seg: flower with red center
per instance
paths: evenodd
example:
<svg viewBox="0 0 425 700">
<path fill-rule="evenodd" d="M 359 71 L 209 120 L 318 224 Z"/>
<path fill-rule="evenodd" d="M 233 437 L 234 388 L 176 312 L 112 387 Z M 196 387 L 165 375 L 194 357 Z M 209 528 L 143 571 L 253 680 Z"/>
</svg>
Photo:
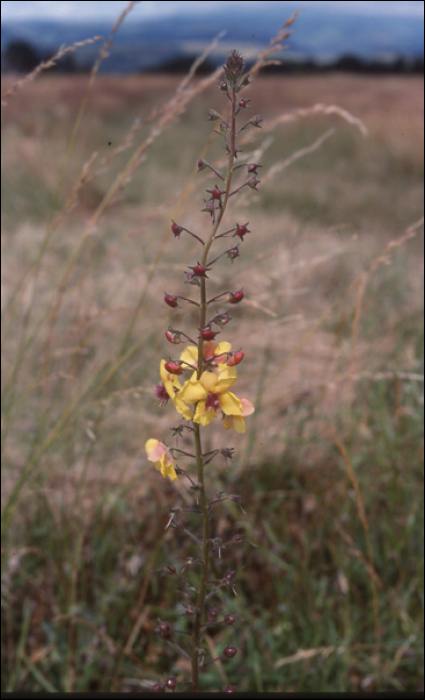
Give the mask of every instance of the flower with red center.
<svg viewBox="0 0 425 700">
<path fill-rule="evenodd" d="M 160 384 L 156 385 L 155 388 L 155 394 L 158 399 L 160 399 L 160 406 L 162 407 L 166 405 L 167 404 L 170 397 L 161 380 Z"/>
<path fill-rule="evenodd" d="M 173 460 L 169 452 L 167 447 L 156 439 L 149 439 L 145 445 L 148 460 L 154 462 L 156 469 L 162 473 L 163 477 L 167 477 L 174 482 L 178 479 L 175 469 Z"/>
<path fill-rule="evenodd" d="M 236 369 L 221 363 L 214 372 L 204 371 L 198 381 L 196 371 L 178 393 L 178 398 L 184 402 L 196 404 L 193 420 L 205 426 L 218 416 L 220 410 L 226 415 L 241 416 L 243 412 L 241 401 L 228 390 L 235 384 L 237 377 Z"/>
</svg>

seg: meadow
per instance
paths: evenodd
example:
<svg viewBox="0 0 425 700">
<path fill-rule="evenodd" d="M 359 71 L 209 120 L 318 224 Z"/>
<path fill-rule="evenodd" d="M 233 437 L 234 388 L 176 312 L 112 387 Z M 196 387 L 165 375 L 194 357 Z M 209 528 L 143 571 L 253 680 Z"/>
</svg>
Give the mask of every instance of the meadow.
<svg viewBox="0 0 425 700">
<path fill-rule="evenodd" d="M 246 351 L 240 391 L 257 404 L 244 435 L 225 436 L 236 453 L 231 464 L 215 462 L 206 475 L 214 489 L 242 495 L 243 510 L 226 501 L 215 525 L 223 538 L 235 529 L 248 537 L 244 547 L 223 552 L 240 580 L 229 606 L 240 619 L 236 629 L 239 657 L 205 671 L 205 690 L 233 682 L 239 691 L 413 691 L 423 689 L 423 126 L 423 78 L 334 74 L 326 76 L 258 76 L 249 86 L 250 115 L 262 114 L 262 128 L 249 133 L 244 148 L 251 160 L 262 164 L 258 192 L 233 198 L 230 220 L 249 223 L 250 230 L 237 261 L 224 263 L 210 274 L 212 286 L 244 289 L 246 300 L 232 311 L 231 342 Z M 169 354 L 163 329 L 193 320 L 190 310 L 170 310 L 163 302 L 164 292 L 187 294 L 182 270 L 198 253 L 193 239 L 173 240 L 169 224 L 182 218 L 191 230 L 202 230 L 204 189 L 212 183 L 195 169 L 199 155 L 219 164 L 223 157 L 205 113 L 223 105 L 216 84 L 205 86 L 195 77 L 179 91 L 180 78 L 161 75 L 98 77 L 88 90 L 88 77 L 51 75 L 47 72 L 6 99 L 2 120 L 2 691 L 141 691 L 173 672 L 179 679 L 188 665 L 154 633 L 164 610 L 181 622 L 181 602 L 173 585 L 160 569 L 167 563 L 177 566 L 193 554 L 190 541 L 177 530 L 165 529 L 172 505 L 188 502 L 186 486 L 164 480 L 145 459 L 144 441 L 169 430 L 170 414 L 154 397 L 160 358 Z M 207 637 L 212 654 L 227 641 L 229 629 Z M 10 88 L 13 78 L 2 76 L 2 94 Z"/>
</svg>

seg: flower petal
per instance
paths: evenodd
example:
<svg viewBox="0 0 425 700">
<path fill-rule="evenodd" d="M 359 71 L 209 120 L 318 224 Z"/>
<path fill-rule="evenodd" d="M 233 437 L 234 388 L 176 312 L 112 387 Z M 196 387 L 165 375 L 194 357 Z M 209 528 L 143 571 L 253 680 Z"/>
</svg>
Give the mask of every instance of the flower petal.
<svg viewBox="0 0 425 700">
<path fill-rule="evenodd" d="M 241 434 L 245 433 L 245 424 L 242 416 L 227 415 L 223 419 L 223 424 L 226 429 L 233 429 L 237 432 Z"/>
<path fill-rule="evenodd" d="M 194 372 L 191 378 L 187 381 L 185 383 L 179 392 L 176 399 L 184 401 L 188 403 L 195 403 L 201 400 L 206 398 L 208 392 L 207 391 L 197 378 L 196 372 Z"/>
<path fill-rule="evenodd" d="M 234 394 L 230 392 L 227 392 L 220 394 L 219 399 L 220 406 L 223 412 L 227 415 L 236 415 L 240 416 L 243 412 L 241 401 Z"/>
</svg>

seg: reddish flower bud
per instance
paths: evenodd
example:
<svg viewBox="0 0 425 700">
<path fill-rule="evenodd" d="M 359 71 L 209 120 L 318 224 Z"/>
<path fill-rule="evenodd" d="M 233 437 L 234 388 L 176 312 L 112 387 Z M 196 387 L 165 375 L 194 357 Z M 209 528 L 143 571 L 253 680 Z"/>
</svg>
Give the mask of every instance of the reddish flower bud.
<svg viewBox="0 0 425 700">
<path fill-rule="evenodd" d="M 243 109 L 247 108 L 250 101 L 250 100 L 241 99 L 239 102 L 239 107 Z"/>
<path fill-rule="evenodd" d="M 214 199 L 220 200 L 221 196 L 224 193 L 218 188 L 217 184 L 212 190 L 207 190 L 207 192 L 210 192 L 212 196 L 213 200 Z"/>
<path fill-rule="evenodd" d="M 180 334 L 174 332 L 169 329 L 165 330 L 165 335 L 168 341 L 173 344 L 179 344 L 182 342 L 180 336 Z"/>
<path fill-rule="evenodd" d="M 174 295 L 171 295 L 167 293 L 165 293 L 164 300 L 166 304 L 173 308 L 179 307 L 177 301 L 178 297 Z"/>
<path fill-rule="evenodd" d="M 245 235 L 250 232 L 248 228 L 247 227 L 249 222 L 245 223 L 247 224 L 242 225 L 236 224 L 236 228 L 235 232 L 232 236 L 238 236 L 243 240 L 244 235 Z"/>
<path fill-rule="evenodd" d="M 195 266 L 190 266 L 190 267 L 193 271 L 194 275 L 198 277 L 206 277 L 206 272 L 207 272 L 209 268 L 204 266 L 199 263 Z"/>
<path fill-rule="evenodd" d="M 179 225 L 175 222 L 172 219 L 172 224 L 171 229 L 175 237 L 181 236 L 180 235 L 183 229 L 183 227 Z"/>
<path fill-rule="evenodd" d="M 228 90 L 228 87 L 226 82 L 225 81 L 221 81 L 219 85 L 219 89 L 225 92 L 229 91 Z"/>
<path fill-rule="evenodd" d="M 197 162 L 197 164 L 198 172 L 199 172 L 204 169 L 207 166 L 206 161 L 201 158 L 199 158 Z"/>
<path fill-rule="evenodd" d="M 177 679 L 174 677 L 169 677 L 166 682 L 166 687 L 174 690 L 177 684 Z"/>
<path fill-rule="evenodd" d="M 237 365 L 242 361 L 244 356 L 244 352 L 241 350 L 237 352 L 230 358 L 229 358 L 227 362 L 226 361 L 227 366 L 233 366 Z"/>
<path fill-rule="evenodd" d="M 181 367 L 178 363 L 171 361 L 167 361 L 164 366 L 167 371 L 168 372 L 172 374 L 180 375 L 184 373 Z"/>
<path fill-rule="evenodd" d="M 236 619 L 234 615 L 232 614 L 226 614 L 224 618 L 224 620 L 225 624 L 229 625 L 233 625 Z"/>
<path fill-rule="evenodd" d="M 226 658 L 232 658 L 236 655 L 237 651 L 236 647 L 230 645 L 226 647 L 223 652 L 223 656 Z"/>
<path fill-rule="evenodd" d="M 171 564 L 167 564 L 167 572 L 172 575 L 175 575 L 177 572 L 176 568 L 172 565 Z"/>
<path fill-rule="evenodd" d="M 152 691 L 155 692 L 163 692 L 165 691 L 165 687 L 163 684 L 157 683 L 152 686 Z"/>
<path fill-rule="evenodd" d="M 214 340 L 215 336 L 219 333 L 213 331 L 210 327 L 207 327 L 203 329 L 200 329 L 200 335 L 203 339 L 204 340 L 209 341 Z"/>
<path fill-rule="evenodd" d="M 228 303 L 235 304 L 239 303 L 244 297 L 244 294 L 242 289 L 234 293 L 231 293 L 231 297 L 228 299 Z"/>
<path fill-rule="evenodd" d="M 259 164 L 255 163 L 252 163 L 248 165 L 248 173 L 253 173 L 257 174 L 257 169 L 261 167 L 263 167 Z"/>
</svg>

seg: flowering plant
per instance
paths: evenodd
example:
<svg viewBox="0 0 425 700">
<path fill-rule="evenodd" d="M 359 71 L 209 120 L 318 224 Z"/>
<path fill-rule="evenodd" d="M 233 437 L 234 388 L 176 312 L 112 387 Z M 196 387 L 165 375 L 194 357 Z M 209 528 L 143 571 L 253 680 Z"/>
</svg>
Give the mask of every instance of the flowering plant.
<svg viewBox="0 0 425 700">
<path fill-rule="evenodd" d="M 230 229 L 221 231 L 230 198 L 246 187 L 256 189 L 259 182 L 257 171 L 260 165 L 256 163 L 235 163 L 241 150 L 235 145 L 238 134 L 251 127 L 260 127 L 262 119 L 258 114 L 237 127 L 238 119 L 249 106 L 249 100 L 240 97 L 240 92 L 250 84 L 250 77 L 246 73 L 243 59 L 237 51 L 231 51 L 224 66 L 224 75 L 218 86 L 229 103 L 229 115 L 226 119 L 214 109 L 208 111 L 208 120 L 218 123 L 217 134 L 223 139 L 227 157 L 227 171 L 223 175 L 202 158 L 198 159 L 198 172 L 209 169 L 221 183 L 207 190 L 208 197 L 202 210 L 209 216 L 211 228 L 204 238 L 172 220 L 171 231 L 176 239 L 185 233 L 196 239 L 202 247 L 200 259 L 186 271 L 187 282 L 198 289 L 198 301 L 165 291 L 164 301 L 171 308 L 179 307 L 179 301 L 195 305 L 198 310 L 198 334 L 196 342 L 184 331 L 170 327 L 164 333 L 170 344 L 177 345 L 187 340 L 190 344 L 176 357 L 160 361 L 160 382 L 154 389 L 162 407 L 171 402 L 185 422 L 172 429 L 175 435 L 182 435 L 185 429 L 193 434 L 194 455 L 151 438 L 146 441 L 147 460 L 152 461 L 163 476 L 175 481 L 182 475 L 189 479 L 198 499 L 195 511 L 200 513 L 202 521 L 202 538 L 194 538 L 199 545 L 201 570 L 196 585 L 190 582 L 172 566 L 167 566 L 167 572 L 180 578 L 187 603 L 186 611 L 191 619 L 191 643 L 188 651 L 177 645 L 173 638 L 179 631 L 172 628 L 168 622 L 161 622 L 158 631 L 161 637 L 174 644 L 191 663 L 191 690 L 199 691 L 199 671 L 218 659 L 209 659 L 202 646 L 205 635 L 211 625 L 218 624 L 216 607 L 207 611 L 207 603 L 224 586 L 233 586 L 234 571 L 227 571 L 221 579 L 210 579 L 211 558 L 218 538 L 213 538 L 210 529 L 212 506 L 224 499 L 222 494 L 208 501 L 206 492 L 204 468 L 218 453 L 227 460 L 233 456 L 233 448 L 225 447 L 207 452 L 203 452 L 201 429 L 220 418 L 224 429 L 245 433 L 245 418 L 254 412 L 254 404 L 247 398 L 240 398 L 232 391 L 237 381 L 237 367 L 245 357 L 242 350 L 233 351 L 230 343 L 226 341 L 216 343 L 215 338 L 231 319 L 228 311 L 219 312 L 209 317 L 210 309 L 216 304 L 239 304 L 244 298 L 243 290 L 227 290 L 209 299 L 207 293 L 208 273 L 219 260 L 225 256 L 232 261 L 239 256 L 239 246 L 249 232 L 248 223 L 236 224 Z M 229 236 L 240 241 L 211 259 L 211 250 L 214 243 Z M 196 481 L 176 463 L 179 457 L 188 457 L 196 460 Z M 165 685 L 158 683 L 154 690 L 175 689 L 178 681 L 172 676 Z M 240 169 L 246 173 L 245 180 L 237 186 L 233 185 L 235 171 Z M 232 658 L 237 652 L 236 647 L 226 646 L 219 658 Z M 221 622 L 228 625 L 233 624 L 236 619 L 234 615 L 228 613 Z M 234 544 L 244 541 L 243 535 L 234 535 Z M 174 511 L 169 523 L 178 526 Z M 227 686 L 226 691 L 235 690 L 234 686 Z M 238 500 L 237 496 L 227 496 L 232 500 Z"/>
</svg>

